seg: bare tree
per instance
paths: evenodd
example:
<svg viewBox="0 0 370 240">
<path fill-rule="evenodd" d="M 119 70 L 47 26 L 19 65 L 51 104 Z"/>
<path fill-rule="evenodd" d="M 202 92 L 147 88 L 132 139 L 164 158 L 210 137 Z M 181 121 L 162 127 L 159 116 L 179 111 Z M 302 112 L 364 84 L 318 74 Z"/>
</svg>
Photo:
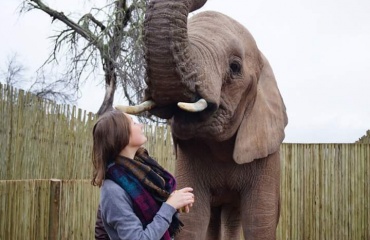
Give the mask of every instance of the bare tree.
<svg viewBox="0 0 370 240">
<path fill-rule="evenodd" d="M 41 98 L 50 100 L 58 103 L 69 104 L 75 104 L 78 98 L 79 88 L 74 86 L 70 82 L 56 76 L 50 75 L 52 74 L 47 74 L 43 71 L 37 71 L 36 81 L 35 79 L 32 84 L 28 90 L 37 96 Z"/>
<path fill-rule="evenodd" d="M 82 14 L 75 20 L 71 15 L 67 15 L 63 12 L 54 10 L 41 0 L 24 0 L 21 8 L 21 12 L 27 12 L 34 9 L 38 9 L 46 13 L 52 18 L 52 22 L 57 20 L 64 24 L 65 28 L 59 31 L 56 35 L 51 37 L 54 43 L 53 51 L 45 62 L 43 66 L 51 64 L 58 64 L 61 56 L 65 56 L 68 63 L 67 67 L 60 79 L 68 82 L 72 84 L 77 88 L 90 76 L 100 69 L 104 70 L 105 96 L 100 108 L 97 113 L 99 115 L 112 108 L 113 101 L 115 92 L 118 86 L 122 87 L 126 98 L 129 104 L 137 104 L 141 99 L 145 85 L 144 78 L 144 63 L 141 34 L 145 9 L 149 0 L 106 0 L 106 5 L 98 8 L 92 7 L 88 13 Z"/>
<path fill-rule="evenodd" d="M 15 86 L 21 81 L 22 81 L 23 75 L 24 70 L 25 72 L 25 68 L 18 60 L 18 55 L 17 53 L 13 53 L 12 55 L 7 58 L 5 65 L 6 70 L 1 69 L 1 75 L 5 82 L 5 84 Z"/>
<path fill-rule="evenodd" d="M 57 78 L 50 73 L 46 73 L 42 70 L 38 71 L 35 77 L 31 76 L 25 77 L 27 68 L 19 61 L 17 53 L 12 53 L 7 59 L 5 63 L 5 69 L 0 69 L 0 81 L 10 86 L 23 89 L 34 94 L 39 97 L 53 101 L 59 103 L 67 104 L 71 104 L 75 103 L 78 97 L 78 88 L 74 87 L 67 81 L 63 79 Z"/>
<path fill-rule="evenodd" d="M 355 143 L 370 143 L 370 130 L 367 130 L 365 135 L 358 139 Z"/>
</svg>

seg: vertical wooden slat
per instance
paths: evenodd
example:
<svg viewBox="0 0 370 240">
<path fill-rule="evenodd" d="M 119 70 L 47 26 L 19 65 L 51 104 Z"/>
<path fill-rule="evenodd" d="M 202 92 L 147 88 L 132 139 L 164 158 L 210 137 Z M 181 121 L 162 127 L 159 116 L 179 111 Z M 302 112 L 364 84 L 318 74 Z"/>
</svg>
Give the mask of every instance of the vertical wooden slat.
<svg viewBox="0 0 370 240">
<path fill-rule="evenodd" d="M 320 238 L 318 239 L 326 239 L 326 234 L 327 230 L 326 226 L 327 220 L 327 214 L 325 205 L 326 203 L 325 198 L 326 194 L 325 189 L 326 191 L 326 176 L 325 172 L 327 159 L 326 158 L 325 154 L 328 149 L 327 145 L 324 145 L 322 150 L 325 150 L 321 152 L 320 167 L 319 172 L 320 170 L 320 205 L 319 218 L 318 222 L 320 225 Z"/>
<path fill-rule="evenodd" d="M 9 138 L 8 135 L 8 130 L 7 132 L 8 126 L 9 114 L 7 110 L 7 98 L 6 85 L 4 85 L 0 84 L 0 115 L 1 113 L 0 122 L 0 165 L 2 166 L 0 169 L 0 179 L 5 179 L 7 168 L 8 157 L 7 150 L 8 143 L 7 142 Z"/>
<path fill-rule="evenodd" d="M 367 214 L 365 214 L 366 221 L 365 223 L 366 231 L 365 229 L 366 239 L 370 239 L 370 228 L 367 226 L 370 226 L 370 205 L 369 201 L 370 197 L 370 183 L 369 185 L 370 179 L 370 144 L 364 144 L 365 147 L 366 145 L 365 156 L 365 170 L 366 176 L 365 185 L 366 183 L 365 191 L 366 189 L 365 196 L 365 204 L 366 202 L 365 208 L 365 212 L 367 212 Z"/>
<path fill-rule="evenodd" d="M 327 231 L 327 235 L 328 237 L 332 236 L 333 230 L 334 229 L 328 226 L 332 226 L 333 222 L 333 208 L 332 210 L 334 198 L 333 197 L 333 183 L 334 185 L 333 178 L 333 163 L 334 159 L 337 149 L 337 145 L 333 144 L 331 144 L 332 149 L 331 153 L 328 157 L 328 161 L 327 162 L 328 164 L 326 169 L 327 183 L 326 182 L 327 187 L 326 200 L 326 205 L 328 214 Z"/>
<path fill-rule="evenodd" d="M 50 207 L 49 216 L 49 227 L 48 225 L 49 233 L 49 239 L 56 239 L 54 240 L 60 239 L 59 232 L 60 220 L 59 216 L 60 212 L 60 208 L 61 188 L 61 180 L 57 179 L 51 179 L 50 182 L 50 192 L 49 209 Z"/>
<path fill-rule="evenodd" d="M 3 179 L 10 179 L 10 176 L 9 176 L 12 172 L 12 164 L 13 160 L 11 156 L 12 156 L 12 149 L 13 129 L 13 105 L 14 107 L 13 100 L 14 102 L 13 95 L 13 88 L 7 86 L 7 108 L 6 110 L 9 114 L 9 119 L 7 129 L 6 129 L 8 140 L 6 143 L 6 147 L 5 152 L 7 153 L 6 158 L 6 165 L 3 167 L 5 168 L 6 166 L 6 170 L 5 174 L 7 176 Z"/>
<path fill-rule="evenodd" d="M 319 232 L 320 234 L 319 225 L 319 219 L 318 219 L 320 211 L 320 191 L 319 193 L 320 185 L 320 179 L 319 170 L 320 164 L 319 164 L 321 160 L 320 155 L 321 146 L 318 146 L 320 147 L 316 150 L 314 159 L 314 170 L 315 176 L 314 180 L 315 190 L 315 200 L 314 219 L 315 223 L 314 228 L 314 239 L 319 239 Z"/>
<path fill-rule="evenodd" d="M 342 190 L 344 193 L 344 202 L 343 207 L 345 210 L 344 219 L 343 217 L 344 222 L 345 236 L 347 239 L 350 239 L 349 223 L 350 215 L 349 216 L 350 208 L 350 165 L 351 167 L 350 161 L 346 160 L 348 161 L 345 162 L 345 170 L 343 176 L 343 177 L 345 180 L 344 187 Z M 346 159 L 350 158 L 349 157 L 349 148 L 347 147 L 345 147 L 345 151 L 344 152 Z"/>
<path fill-rule="evenodd" d="M 311 233 L 312 225 L 312 202 L 314 198 L 314 197 L 311 193 L 313 192 L 312 183 L 312 173 L 310 167 L 311 163 L 310 162 L 312 158 L 313 152 L 316 148 L 316 145 L 312 145 L 306 157 L 305 158 L 303 171 L 304 171 L 306 175 L 305 179 L 304 196 L 307 200 L 307 201 L 304 208 L 304 216 L 307 220 L 304 227 L 305 227 L 304 234 L 305 232 L 304 238 L 308 239 L 312 239 L 312 231 Z"/>
<path fill-rule="evenodd" d="M 352 156 L 353 156 L 354 171 L 354 175 L 353 175 L 355 183 L 354 188 L 354 193 L 356 197 L 354 199 L 354 209 L 353 213 L 354 221 L 354 235 L 355 239 L 361 239 L 359 233 L 360 233 L 361 221 L 360 223 L 358 208 L 359 204 L 358 204 L 361 197 L 359 189 L 360 185 L 361 173 L 359 170 L 360 164 L 360 159 L 357 158 L 357 154 L 358 148 L 356 144 L 354 147 Z"/>
<path fill-rule="evenodd" d="M 335 199 L 334 205 L 333 203 L 334 222 L 336 222 L 340 221 L 341 217 L 341 213 L 340 208 L 342 201 L 342 197 L 340 189 L 337 187 L 333 187 L 334 201 Z M 334 184 L 338 184 L 340 186 L 342 182 L 341 173 L 342 169 L 341 166 L 342 160 L 342 156 L 341 152 L 343 152 L 343 147 L 342 150 L 337 154 L 336 155 L 334 160 L 333 175 L 334 178 L 333 181 Z M 339 240 L 343 239 L 343 229 L 338 229 L 338 231 L 341 236 L 339 236 Z"/>
<path fill-rule="evenodd" d="M 297 161 L 293 161 L 293 159 L 291 163 L 292 167 L 291 169 L 292 177 L 291 186 L 292 202 L 294 203 L 298 203 L 298 196 L 296 187 L 297 179 Z M 290 208 L 292 211 L 292 224 L 291 229 L 292 235 L 292 239 L 297 239 L 299 230 L 297 226 L 297 206 L 292 204 L 291 204 Z M 294 146 L 294 156 L 296 156 L 297 150 L 298 145 L 296 143 Z"/>
<path fill-rule="evenodd" d="M 358 230 L 359 236 L 357 236 L 361 239 L 364 239 L 364 215 L 360 212 L 364 210 L 360 208 L 365 207 L 365 203 L 363 201 L 363 195 L 365 191 L 364 186 L 364 161 L 363 148 L 359 147 L 356 152 L 356 159 L 358 159 L 359 163 L 358 169 L 357 171 L 359 175 L 358 194 L 359 198 L 358 200 L 357 213 L 359 221 L 359 225 Z"/>
<path fill-rule="evenodd" d="M 351 164 L 349 170 L 350 182 L 349 191 L 350 200 L 349 205 L 350 206 L 349 213 L 349 219 L 351 219 L 353 220 L 349 222 L 349 238 L 351 239 L 355 239 L 354 236 L 354 223 L 353 225 L 354 220 L 353 216 L 354 208 L 354 202 L 355 194 L 354 196 L 355 181 L 355 177 L 353 172 L 355 164 L 353 161 L 353 153 L 351 148 L 350 150 L 349 158 L 351 162 Z"/>
</svg>

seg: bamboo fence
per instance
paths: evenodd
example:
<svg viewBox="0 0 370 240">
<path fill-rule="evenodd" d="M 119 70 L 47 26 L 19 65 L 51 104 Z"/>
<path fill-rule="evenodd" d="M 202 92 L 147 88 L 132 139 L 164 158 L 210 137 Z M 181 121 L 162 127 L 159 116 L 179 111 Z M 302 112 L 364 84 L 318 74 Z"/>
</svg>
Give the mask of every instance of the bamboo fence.
<svg viewBox="0 0 370 240">
<path fill-rule="evenodd" d="M 0 84 L 0 236 L 0 240 L 17 239 L 93 239 L 96 210 L 99 199 L 99 189 L 90 185 L 91 169 L 91 132 L 95 119 L 94 115 L 73 107 L 60 105 L 36 98 L 27 93 Z M 277 240 L 288 239 L 370 239 L 370 144 L 282 144 L 280 149 L 281 161 L 281 211 L 279 225 L 277 231 Z M 151 144 L 146 146 L 150 153 L 166 168 L 174 172 L 174 158 L 170 131 L 169 127 L 146 126 L 145 131 Z"/>
<path fill-rule="evenodd" d="M 277 234 L 277 239 L 344 239 L 370 239 L 370 214 L 369 207 L 370 191 L 369 187 L 370 175 L 369 168 L 370 144 L 282 144 L 281 149 L 282 162 L 281 171 L 281 214 Z M 91 185 L 89 180 L 4 180 L 0 181 L 0 240 L 11 239 L 93 239 L 95 215 L 99 199 L 99 189 Z M 160 163 L 166 167 L 168 162 Z"/>
<path fill-rule="evenodd" d="M 278 239 L 337 239 L 341 240 L 364 239 L 370 239 L 370 166 L 370 144 L 283 144 L 280 151 L 282 163 L 281 168 L 281 213 L 278 231 Z"/>
<path fill-rule="evenodd" d="M 95 115 L 68 105 L 59 105 L 49 101 L 38 98 L 30 93 L 26 93 L 0 84 L 0 167 L 0 180 L 39 179 L 55 178 L 60 179 L 89 179 L 92 175 L 91 153 L 92 149 L 92 129 L 96 119 Z M 149 140 L 145 146 L 154 157 L 169 163 L 169 170 L 174 172 L 174 157 L 169 126 L 153 126 L 147 125 L 144 130 Z"/>
<path fill-rule="evenodd" d="M 50 179 L 48 180 L 0 180 L 0 240 L 45 239 L 94 239 L 94 230 L 96 215 L 96 211 L 99 199 L 99 189 L 91 185 L 89 180 L 64 180 Z"/>
</svg>

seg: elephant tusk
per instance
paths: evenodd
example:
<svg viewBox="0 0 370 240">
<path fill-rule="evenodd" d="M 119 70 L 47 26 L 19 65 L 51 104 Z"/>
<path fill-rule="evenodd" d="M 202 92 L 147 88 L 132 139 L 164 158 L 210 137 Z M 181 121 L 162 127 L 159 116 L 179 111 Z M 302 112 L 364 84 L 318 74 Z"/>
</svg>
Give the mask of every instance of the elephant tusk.
<svg viewBox="0 0 370 240">
<path fill-rule="evenodd" d="M 180 102 L 177 104 L 179 108 L 180 108 L 186 111 L 191 112 L 200 112 L 207 108 L 207 103 L 204 99 L 200 99 L 200 100 L 194 103 L 190 103 Z"/>
<path fill-rule="evenodd" d="M 149 110 L 156 106 L 155 101 L 149 100 L 138 105 L 132 106 L 127 106 L 119 105 L 115 106 L 116 109 L 125 113 L 132 114 L 136 115 Z"/>
</svg>

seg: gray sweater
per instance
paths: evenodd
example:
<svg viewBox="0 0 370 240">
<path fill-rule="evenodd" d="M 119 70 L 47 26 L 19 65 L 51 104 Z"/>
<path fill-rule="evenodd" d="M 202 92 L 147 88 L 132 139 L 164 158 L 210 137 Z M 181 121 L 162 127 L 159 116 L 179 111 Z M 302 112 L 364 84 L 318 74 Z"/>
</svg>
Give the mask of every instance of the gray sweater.
<svg viewBox="0 0 370 240">
<path fill-rule="evenodd" d="M 133 211 L 133 204 L 131 199 L 127 192 L 124 190 L 117 184 L 110 180 L 105 180 L 101 188 L 101 197 L 100 201 L 101 215 L 105 229 L 112 240 L 120 239 L 135 240 L 159 240 L 164 234 L 168 228 L 176 211 L 176 209 L 166 203 L 163 203 L 160 209 L 155 216 L 152 222 L 144 229 L 139 219 Z"/>
</svg>

